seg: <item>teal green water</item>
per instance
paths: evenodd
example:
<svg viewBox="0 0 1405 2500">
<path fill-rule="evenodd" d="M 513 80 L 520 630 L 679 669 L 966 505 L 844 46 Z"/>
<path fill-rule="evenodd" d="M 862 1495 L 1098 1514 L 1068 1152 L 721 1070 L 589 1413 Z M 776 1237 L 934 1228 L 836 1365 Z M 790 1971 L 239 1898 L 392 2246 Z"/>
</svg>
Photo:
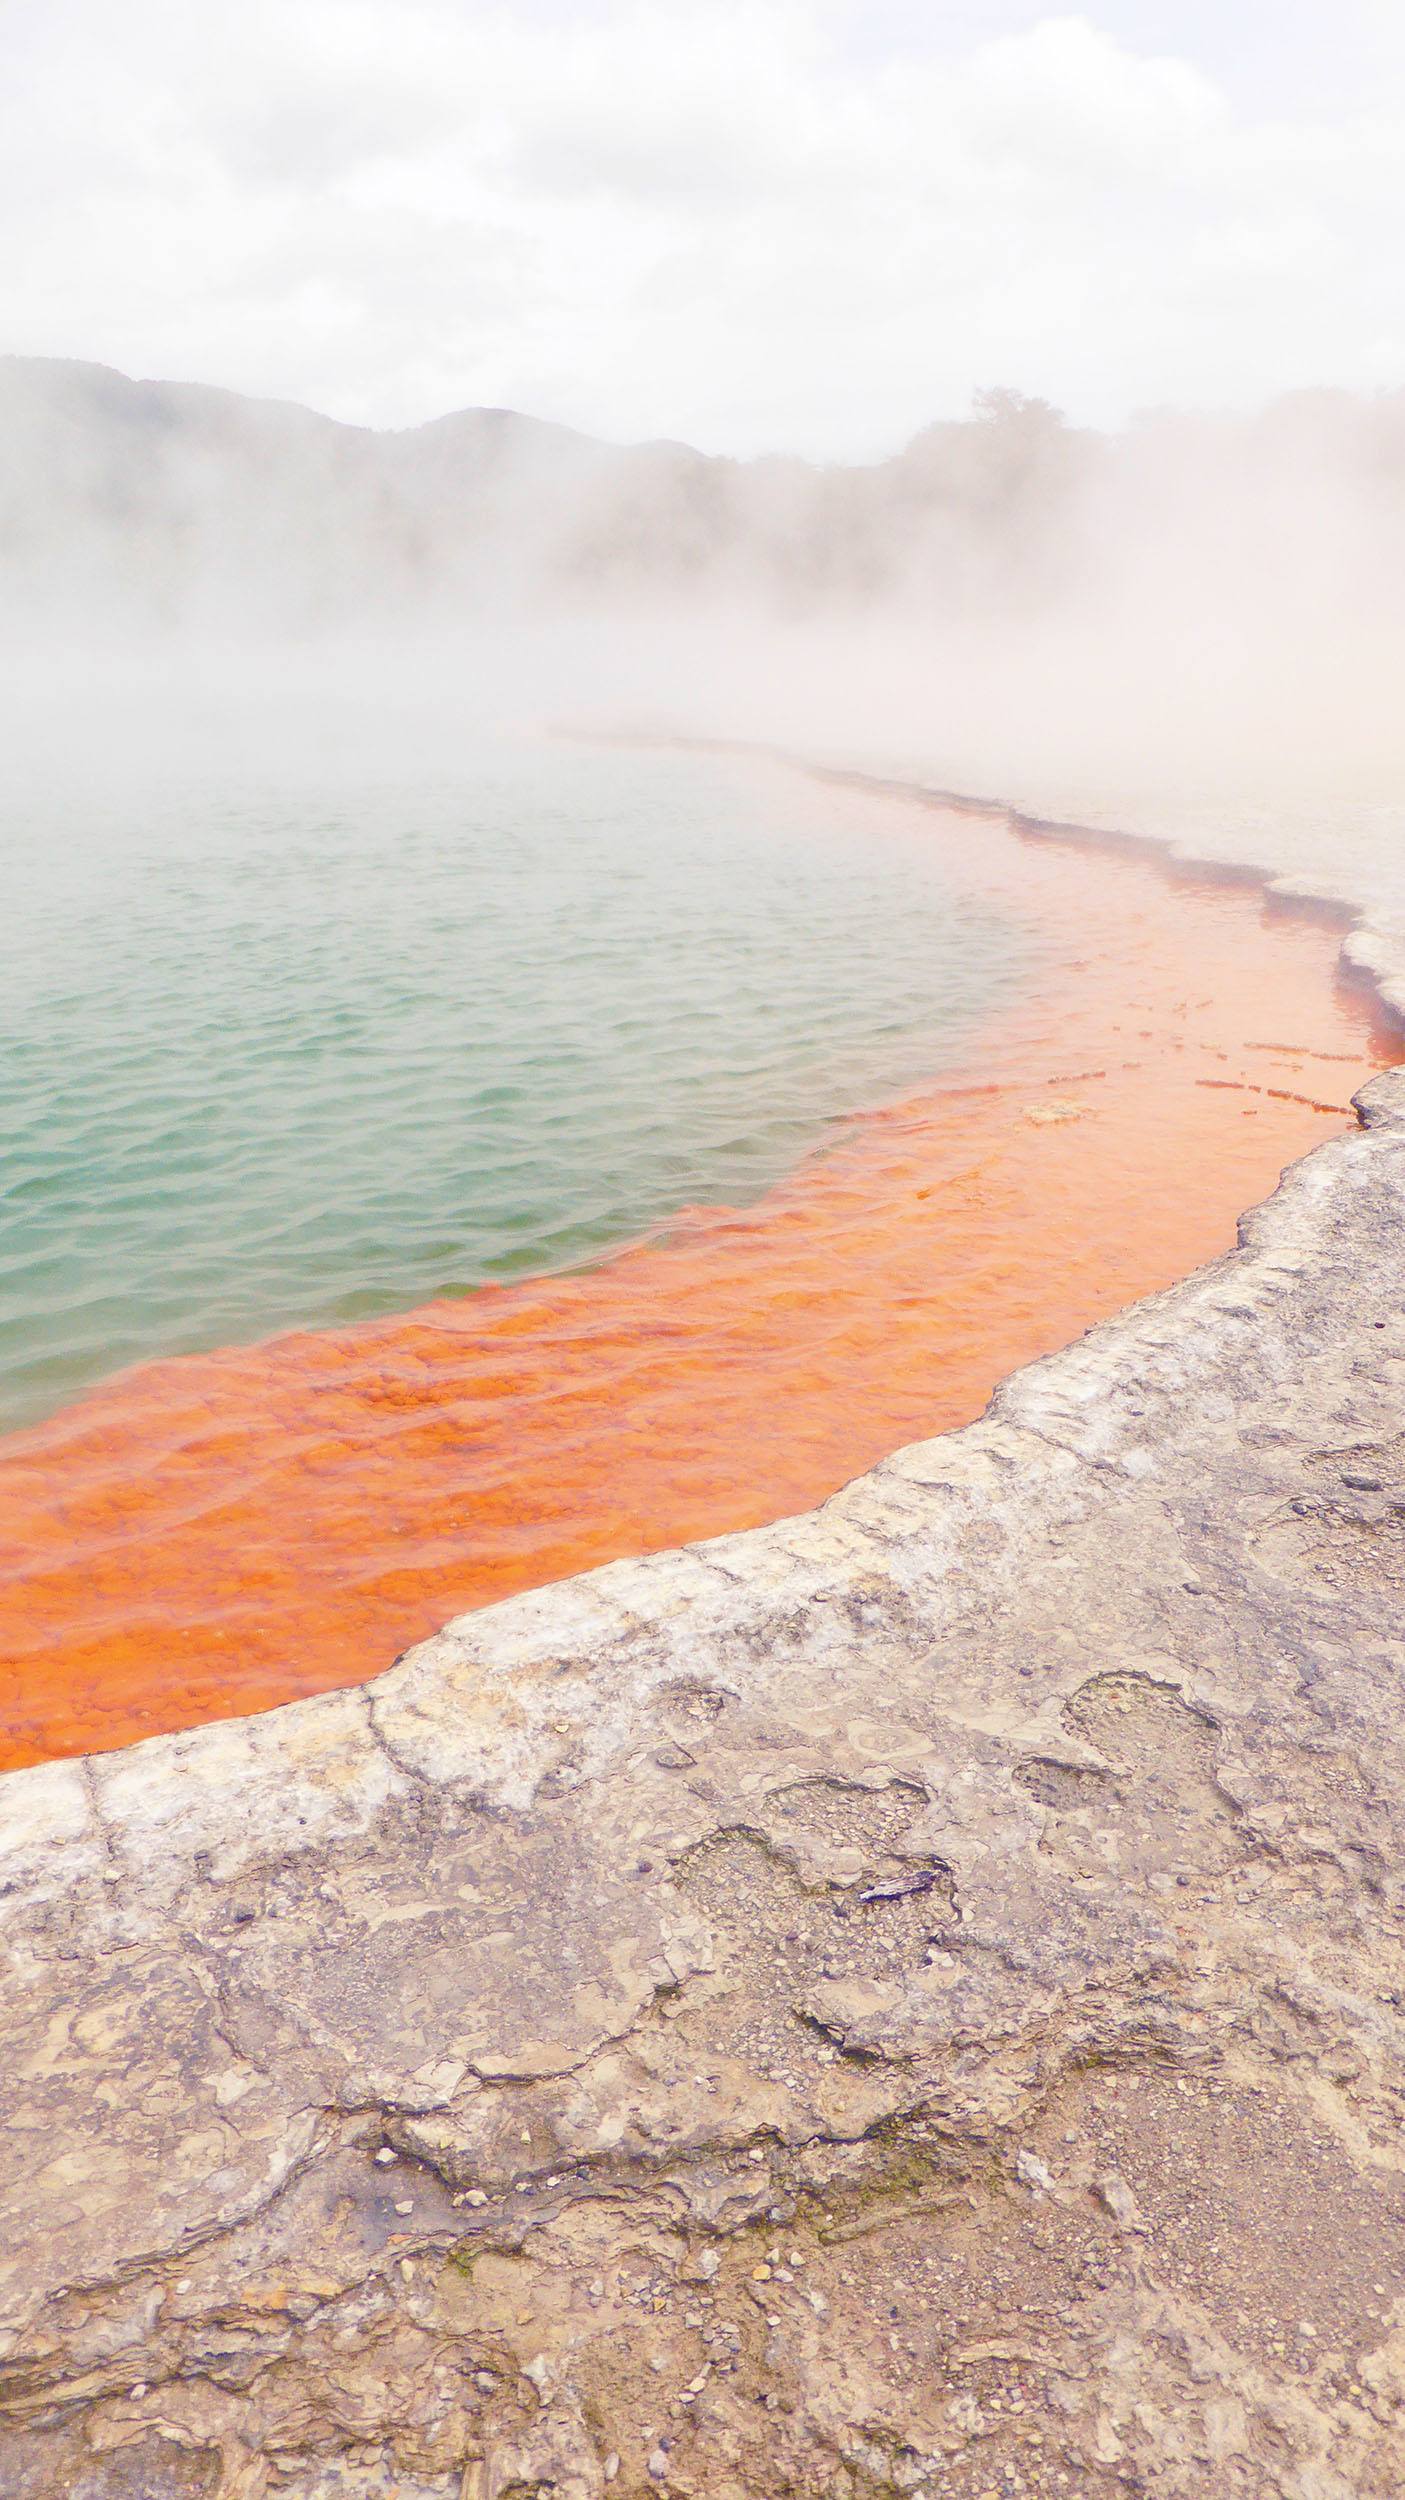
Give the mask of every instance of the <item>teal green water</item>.
<svg viewBox="0 0 1405 2500">
<path fill-rule="evenodd" d="M 255 777 L 8 804 L 0 940 L 0 1422 L 13 1427 L 137 1359 L 383 1312 L 515 1274 L 581 1262 L 693 1202 L 754 1200 L 847 1113 L 890 1097 L 957 1056 L 974 1025 L 1019 985 L 1030 939 L 950 894 L 929 819 L 848 809 L 814 786 L 689 755 L 526 748 L 488 752 L 452 776 L 269 785 Z"/>
</svg>

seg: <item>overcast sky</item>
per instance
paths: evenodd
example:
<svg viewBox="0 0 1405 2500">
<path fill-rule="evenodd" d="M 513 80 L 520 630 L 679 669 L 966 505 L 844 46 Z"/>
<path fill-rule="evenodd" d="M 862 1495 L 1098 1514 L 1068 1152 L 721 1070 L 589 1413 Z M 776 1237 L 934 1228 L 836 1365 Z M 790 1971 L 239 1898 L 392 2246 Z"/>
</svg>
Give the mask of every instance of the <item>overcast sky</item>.
<svg viewBox="0 0 1405 2500">
<path fill-rule="evenodd" d="M 300 400 L 349 420 L 402 426 L 465 404 L 509 404 L 619 438 L 672 434 L 717 450 L 881 454 L 988 383 L 1039 393 L 1094 424 L 1162 403 L 1241 407 L 1300 384 L 1405 385 L 1405 0 L 1100 0 L 1073 14 L 1014 0 L 685 0 L 516 0 L 511 10 L 450 0 L 0 0 L 0 346 Z"/>
</svg>

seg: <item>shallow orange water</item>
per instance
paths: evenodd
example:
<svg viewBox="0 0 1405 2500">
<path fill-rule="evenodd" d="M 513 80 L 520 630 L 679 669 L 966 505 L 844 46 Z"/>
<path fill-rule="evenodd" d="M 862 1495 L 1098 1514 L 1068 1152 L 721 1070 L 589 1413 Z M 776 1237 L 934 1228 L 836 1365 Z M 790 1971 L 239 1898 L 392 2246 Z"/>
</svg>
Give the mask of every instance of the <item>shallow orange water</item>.
<svg viewBox="0 0 1405 2500">
<path fill-rule="evenodd" d="M 1349 1120 L 1349 1092 L 1405 1048 L 1367 998 L 1334 982 L 1339 934 L 1235 884 L 1172 875 L 1149 854 L 1019 833 L 1003 819 L 832 786 L 824 803 L 868 813 L 875 838 L 942 842 L 957 885 L 1039 923 L 1044 967 L 1036 993 L 973 1045 L 969 1074 L 860 1121 L 751 1210 L 700 1210 L 590 1271 L 435 1303 L 394 1318 L 143 1366 L 0 1446 L 0 1767 L 105 1746 L 363 1679 L 455 1613 L 620 1555 L 755 1524 L 809 1506 L 897 1445 L 974 1418 L 1003 1374 L 1232 1244 L 1237 1212 L 1268 1193 L 1285 1163 Z"/>
</svg>

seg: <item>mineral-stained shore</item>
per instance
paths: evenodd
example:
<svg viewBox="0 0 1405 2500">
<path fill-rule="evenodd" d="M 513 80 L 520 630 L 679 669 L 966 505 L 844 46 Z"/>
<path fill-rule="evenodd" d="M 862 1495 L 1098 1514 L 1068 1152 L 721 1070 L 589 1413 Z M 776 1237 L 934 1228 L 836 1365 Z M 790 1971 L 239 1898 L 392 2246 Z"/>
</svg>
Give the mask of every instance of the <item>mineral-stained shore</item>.
<svg viewBox="0 0 1405 2500">
<path fill-rule="evenodd" d="M 369 1687 L 0 1783 L 5 2173 L 2 2489 L 8 2500 L 372 2500 L 911 2494 L 1358 2500 L 1405 2490 L 1405 1978 L 1400 1887 L 1405 1807 L 1405 1076 L 1387 1075 L 1361 1097 L 1363 1126 L 1297 1166 L 1227 1260 L 1010 1381 L 980 1425 L 900 1453 L 806 1519 L 600 1572 L 461 1620 Z"/>
</svg>

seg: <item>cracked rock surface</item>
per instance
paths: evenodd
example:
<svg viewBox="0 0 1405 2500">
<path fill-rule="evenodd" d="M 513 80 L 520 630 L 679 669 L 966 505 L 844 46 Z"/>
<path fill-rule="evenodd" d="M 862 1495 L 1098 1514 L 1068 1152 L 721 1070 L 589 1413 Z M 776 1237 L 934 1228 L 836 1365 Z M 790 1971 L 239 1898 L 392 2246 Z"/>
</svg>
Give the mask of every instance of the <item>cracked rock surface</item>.
<svg viewBox="0 0 1405 2500">
<path fill-rule="evenodd" d="M 9 2500 L 639 2500 L 639 2495 L 1226 2500 L 1394 2500 L 1405 2487 L 1405 2110 L 1401 1870 L 1405 1808 L 1405 1076 L 1385 1076 L 1361 1096 L 1363 1127 L 1296 1166 L 1230 1258 L 1009 1382 L 978 1426 L 901 1452 L 806 1519 L 595 1573 L 460 1620 L 366 1689 L 0 1781 L 4 2177 L 0 2253 L 0 2488 Z"/>
</svg>

